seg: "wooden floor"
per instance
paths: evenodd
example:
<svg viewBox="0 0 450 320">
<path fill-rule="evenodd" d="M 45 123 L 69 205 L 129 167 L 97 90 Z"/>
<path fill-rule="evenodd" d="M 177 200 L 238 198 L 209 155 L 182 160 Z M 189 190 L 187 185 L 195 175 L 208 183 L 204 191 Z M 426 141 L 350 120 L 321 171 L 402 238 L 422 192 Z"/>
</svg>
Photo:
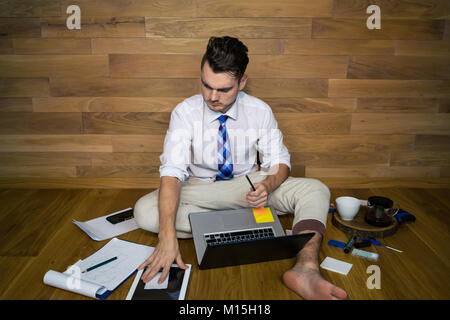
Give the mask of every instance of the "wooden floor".
<svg viewBox="0 0 450 320">
<path fill-rule="evenodd" d="M 83 221 L 110 213 L 134 205 L 135 201 L 150 190 L 63 189 L 55 190 L 37 189 L 33 190 L 3 189 L 0 193 L 1 212 L 0 217 L 0 299 L 89 299 L 82 296 L 44 285 L 43 276 L 50 269 L 61 271 L 78 260 L 84 258 L 103 246 L 107 241 L 99 242 L 93 241 L 72 223 L 72 219 Z M 408 225 L 401 226 L 396 234 L 383 240 L 385 244 L 405 251 L 399 253 L 380 247 L 372 247 L 368 250 L 380 253 L 380 260 L 375 263 L 343 253 L 341 249 L 327 245 L 328 239 L 346 241 L 347 236 L 332 225 L 329 218 L 326 234 L 320 254 L 321 261 L 327 256 L 353 263 L 353 267 L 347 276 L 323 270 L 322 274 L 328 280 L 346 290 L 350 299 L 450 299 L 450 293 L 450 199 L 450 189 L 421 189 L 388 188 L 384 189 L 332 189 L 332 201 L 340 195 L 351 195 L 365 200 L 372 195 L 384 195 L 398 201 L 402 207 L 415 215 L 418 221 Z M 294 259 L 208 270 L 198 270 L 193 240 L 179 240 L 184 262 L 194 265 L 186 299 L 301 299 L 281 283 L 282 273 L 293 264 Z M 139 229 L 121 236 L 121 238 L 152 246 L 157 244 L 157 236 Z M 381 271 L 381 289 L 368 289 L 366 283 L 368 276 L 367 267 L 373 264 L 378 265 Z M 107 299 L 124 299 L 133 281 L 129 279 Z M 281 216 L 281 222 L 285 228 L 291 228 L 292 216 Z"/>
</svg>

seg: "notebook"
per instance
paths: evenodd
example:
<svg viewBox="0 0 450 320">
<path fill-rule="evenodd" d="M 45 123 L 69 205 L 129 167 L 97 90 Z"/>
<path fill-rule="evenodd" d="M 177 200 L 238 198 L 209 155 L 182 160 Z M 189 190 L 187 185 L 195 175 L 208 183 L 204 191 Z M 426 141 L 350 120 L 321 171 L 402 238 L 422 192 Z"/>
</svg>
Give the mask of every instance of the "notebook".
<svg viewBox="0 0 450 320">
<path fill-rule="evenodd" d="M 58 272 L 50 269 L 45 275 L 43 280 L 45 284 L 94 298 L 101 299 L 105 299 L 118 287 L 131 276 L 135 273 L 139 265 L 143 262 L 150 256 L 155 248 L 143 245 L 115 238 L 113 238 L 102 248 L 84 260 L 80 260 L 63 272 Z M 83 273 L 82 271 L 112 259 L 113 257 L 117 258 L 88 272 Z"/>
<path fill-rule="evenodd" d="M 299 235 L 286 235 L 272 206 L 253 208 L 249 207 L 240 209 L 200 212 L 190 213 L 189 217 L 199 268 L 203 269 L 268 261 L 294 257 L 312 237 L 314 233 L 307 233 Z"/>
</svg>

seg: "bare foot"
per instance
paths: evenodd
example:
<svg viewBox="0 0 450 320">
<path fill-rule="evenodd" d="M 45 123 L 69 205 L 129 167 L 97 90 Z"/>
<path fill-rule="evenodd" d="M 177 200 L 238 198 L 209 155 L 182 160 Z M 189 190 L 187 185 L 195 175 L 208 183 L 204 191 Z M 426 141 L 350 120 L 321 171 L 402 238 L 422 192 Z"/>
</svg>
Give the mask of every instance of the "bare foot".
<svg viewBox="0 0 450 320">
<path fill-rule="evenodd" d="M 334 285 L 322 278 L 319 271 L 315 269 L 296 269 L 295 267 L 283 273 L 283 281 L 286 286 L 307 300 L 331 300 L 344 299 L 347 297 L 347 293 L 342 289 Z"/>
</svg>

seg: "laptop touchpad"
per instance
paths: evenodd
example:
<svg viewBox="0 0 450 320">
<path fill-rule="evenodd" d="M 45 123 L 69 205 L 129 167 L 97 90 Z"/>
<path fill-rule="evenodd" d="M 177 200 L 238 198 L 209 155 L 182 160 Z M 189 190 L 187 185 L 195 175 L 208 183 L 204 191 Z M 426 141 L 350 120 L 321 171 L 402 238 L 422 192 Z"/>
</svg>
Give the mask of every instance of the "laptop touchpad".
<svg viewBox="0 0 450 320">
<path fill-rule="evenodd" d="M 251 218 L 252 218 L 248 213 L 244 213 L 240 214 L 239 213 L 235 214 L 228 214 L 223 216 L 222 219 L 224 227 L 227 228 L 245 227 L 248 227 L 252 225 Z"/>
</svg>

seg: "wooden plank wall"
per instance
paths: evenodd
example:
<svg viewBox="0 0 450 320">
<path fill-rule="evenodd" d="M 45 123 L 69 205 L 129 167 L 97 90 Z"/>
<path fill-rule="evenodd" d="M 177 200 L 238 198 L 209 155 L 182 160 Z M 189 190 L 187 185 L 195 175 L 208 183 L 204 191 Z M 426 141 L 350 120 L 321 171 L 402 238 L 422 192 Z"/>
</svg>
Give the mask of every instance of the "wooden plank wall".
<svg viewBox="0 0 450 320">
<path fill-rule="evenodd" d="M 76 0 L 0 0 L 0 187 L 157 187 L 159 182 L 159 156 L 172 109 L 185 98 L 199 92 L 199 63 L 210 36 L 230 35 L 238 37 L 248 45 L 250 57 L 247 92 L 263 99 L 271 105 L 292 156 L 293 176 L 319 177 L 327 181 L 344 178 L 356 182 L 415 179 L 426 181 L 450 181 L 450 2 L 446 0 L 285 0 L 281 1 L 241 0 L 224 1 L 202 0 Z M 68 30 L 66 8 L 73 3 L 81 7 L 81 30 Z M 372 3 L 381 7 L 381 30 L 368 30 L 366 9 Z"/>
</svg>

